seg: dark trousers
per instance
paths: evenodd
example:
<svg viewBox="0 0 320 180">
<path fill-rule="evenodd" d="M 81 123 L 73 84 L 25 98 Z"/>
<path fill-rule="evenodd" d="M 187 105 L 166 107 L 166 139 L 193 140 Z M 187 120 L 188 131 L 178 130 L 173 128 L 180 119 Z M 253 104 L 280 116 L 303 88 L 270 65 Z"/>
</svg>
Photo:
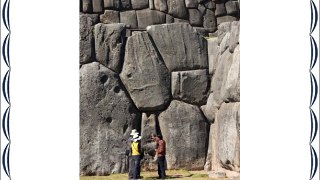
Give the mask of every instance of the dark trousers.
<svg viewBox="0 0 320 180">
<path fill-rule="evenodd" d="M 166 177 L 165 170 L 165 156 L 158 156 L 158 174 L 160 178 L 164 178 Z"/>
<path fill-rule="evenodd" d="M 133 179 L 138 179 L 140 176 L 140 164 L 141 158 L 140 160 L 140 155 L 134 155 L 133 157 L 132 155 L 133 163 Z"/>
<path fill-rule="evenodd" d="M 133 166 L 134 168 L 133 160 L 132 156 L 129 156 L 128 160 L 129 158 L 129 164 L 128 162 L 129 166 L 129 174 L 128 172 L 129 176 L 129 179 L 132 179 L 133 177 Z"/>
</svg>

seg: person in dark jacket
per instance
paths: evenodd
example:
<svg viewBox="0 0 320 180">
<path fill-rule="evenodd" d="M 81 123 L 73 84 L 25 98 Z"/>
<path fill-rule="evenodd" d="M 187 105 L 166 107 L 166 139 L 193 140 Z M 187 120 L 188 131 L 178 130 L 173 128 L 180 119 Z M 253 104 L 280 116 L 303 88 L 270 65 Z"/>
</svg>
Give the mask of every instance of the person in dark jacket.
<svg viewBox="0 0 320 180">
<path fill-rule="evenodd" d="M 155 137 L 155 140 L 157 144 L 156 154 L 158 158 L 157 163 L 158 161 L 158 171 L 159 179 L 164 179 L 166 178 L 165 167 L 165 163 L 166 147 L 166 143 L 163 139 L 162 135 L 157 135 L 157 137 Z"/>
</svg>

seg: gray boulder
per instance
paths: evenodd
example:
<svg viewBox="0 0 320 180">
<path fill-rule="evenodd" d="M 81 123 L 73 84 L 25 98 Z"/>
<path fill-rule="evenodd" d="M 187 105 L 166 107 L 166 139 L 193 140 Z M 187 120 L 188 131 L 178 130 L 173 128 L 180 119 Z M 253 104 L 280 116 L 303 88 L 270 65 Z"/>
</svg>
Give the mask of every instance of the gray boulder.
<svg viewBox="0 0 320 180">
<path fill-rule="evenodd" d="M 221 94 L 222 94 L 221 90 L 224 82 L 226 81 L 226 78 L 229 70 L 232 63 L 233 58 L 232 54 L 228 51 L 226 51 L 219 57 L 218 61 L 218 65 L 215 73 L 212 79 L 211 84 L 211 91 L 213 94 L 212 101 L 209 103 L 213 104 L 211 106 L 218 108 L 219 108 L 223 101 Z M 210 95 L 208 100 L 209 102 L 210 97 Z M 208 101 L 207 104 L 208 106 Z"/>
<path fill-rule="evenodd" d="M 233 53 L 233 52 L 235 48 L 239 43 L 240 26 L 240 22 L 238 21 L 234 21 L 233 23 L 232 21 L 231 28 L 230 36 L 229 45 L 229 51 Z"/>
<path fill-rule="evenodd" d="M 189 15 L 189 21 L 192 26 L 202 26 L 203 22 L 203 18 L 201 12 L 197 9 L 188 9 Z"/>
<path fill-rule="evenodd" d="M 158 54 L 149 37 L 146 32 L 141 32 L 143 33 L 138 33 L 128 38 L 126 46 L 125 59 L 122 71 L 120 75 L 121 78 L 137 108 L 143 111 L 155 111 L 164 109 L 170 100 L 170 82 L 168 70 Z"/>
<path fill-rule="evenodd" d="M 103 13 L 104 8 L 102 7 L 104 7 L 103 2 L 103 0 L 92 0 L 93 13 Z"/>
<path fill-rule="evenodd" d="M 238 13 L 238 8 L 239 10 L 238 5 L 238 1 L 229 1 L 225 3 L 225 5 L 226 11 L 228 15 L 237 15 Z"/>
<path fill-rule="evenodd" d="M 222 23 L 227 22 L 231 22 L 239 20 L 235 17 L 233 16 L 228 16 L 230 15 L 227 16 L 217 17 L 217 24 L 220 25 Z"/>
<path fill-rule="evenodd" d="M 207 39 L 208 45 L 208 58 L 209 70 L 209 74 L 213 75 L 215 73 L 219 56 L 219 48 L 220 50 L 218 43 L 218 38 L 216 37 L 212 38 Z"/>
<path fill-rule="evenodd" d="M 219 49 L 220 54 L 224 54 L 222 53 L 229 48 L 230 36 L 230 32 L 227 32 L 223 38 L 220 44 Z"/>
<path fill-rule="evenodd" d="M 144 9 L 145 10 L 140 10 L 136 11 L 137 15 L 138 27 L 141 29 L 145 29 L 147 26 L 157 24 L 161 24 L 166 22 L 166 14 L 162 12 L 154 10 Z"/>
<path fill-rule="evenodd" d="M 210 1 L 208 1 L 204 4 L 207 9 L 214 10 L 216 8 L 216 4 L 212 1 L 208 0 Z"/>
<path fill-rule="evenodd" d="M 205 15 L 204 14 L 203 27 L 206 28 L 213 28 L 217 27 L 217 21 L 213 11 L 208 9 L 207 8 Z"/>
<path fill-rule="evenodd" d="M 120 9 L 121 8 L 120 5 L 120 0 L 104 0 L 104 8 L 109 9 Z"/>
<path fill-rule="evenodd" d="M 166 110 L 159 114 L 158 118 L 161 131 L 163 137 L 166 142 L 166 152 L 167 168 L 170 169 L 182 169 L 180 168 L 191 170 L 203 170 L 206 158 L 207 149 L 208 133 L 208 124 L 197 106 L 192 105 L 179 101 L 173 100 L 170 105 Z"/>
<path fill-rule="evenodd" d="M 99 20 L 98 15 L 92 14 L 93 15 L 84 14 L 80 14 L 80 59 L 80 64 L 83 64 L 91 62 L 95 60 L 94 40 L 93 31 L 93 25 Z"/>
<path fill-rule="evenodd" d="M 168 8 L 166 0 L 154 0 L 154 8 L 159 11 L 166 12 L 168 11 Z"/>
<path fill-rule="evenodd" d="M 171 82 L 172 94 L 173 98 L 192 104 L 201 105 L 201 104 L 205 104 L 208 96 L 209 83 L 208 82 L 208 73 L 206 69 L 201 69 L 203 70 L 198 70 L 182 71 L 172 72 L 171 77 Z"/>
<path fill-rule="evenodd" d="M 189 21 L 184 19 L 174 18 L 174 23 L 189 23 Z"/>
<path fill-rule="evenodd" d="M 224 3 L 219 3 L 221 4 L 216 4 L 215 15 L 217 17 L 218 17 L 222 16 L 227 15 L 227 11 Z"/>
<path fill-rule="evenodd" d="M 107 24 L 118 23 L 120 22 L 120 18 L 119 11 L 107 10 L 106 11 L 105 9 L 104 14 L 100 15 L 100 21 L 103 23 Z"/>
<path fill-rule="evenodd" d="M 219 23 L 217 33 L 218 39 L 218 43 L 220 46 L 221 42 L 226 34 L 231 31 L 231 24 L 233 23 L 229 22 L 225 22 L 220 24 Z"/>
<path fill-rule="evenodd" d="M 127 162 L 124 154 L 127 147 L 127 141 L 132 128 L 139 128 L 141 115 L 137 110 L 121 85 L 119 77 L 113 72 L 97 62 L 91 62 L 93 63 L 83 65 L 80 69 L 80 175 L 106 175 L 112 173 L 126 172 Z"/>
<path fill-rule="evenodd" d="M 240 102 L 240 52 L 239 47 L 241 46 L 237 46 L 233 54 L 231 65 L 227 73 L 224 74 L 226 75 L 225 79 L 222 84 L 221 93 L 221 97 L 224 102 Z"/>
<path fill-rule="evenodd" d="M 150 138 L 152 138 L 152 135 L 156 135 L 157 134 L 156 127 L 156 115 L 154 114 L 146 113 L 142 113 L 141 130 L 142 144 L 146 144 L 151 143 L 154 141 Z M 153 148 L 152 150 L 154 150 Z"/>
<path fill-rule="evenodd" d="M 185 4 L 186 8 L 197 8 L 198 6 L 198 1 L 196 0 L 185 0 Z"/>
<path fill-rule="evenodd" d="M 185 19 L 189 16 L 186 15 L 188 15 L 187 10 L 185 6 L 185 1 L 183 0 L 167 0 L 168 9 L 168 13 L 173 16 L 177 18 L 184 19 Z"/>
<path fill-rule="evenodd" d="M 96 60 L 102 64 L 116 72 L 120 72 L 123 59 L 122 59 L 124 52 L 124 41 L 126 31 L 125 24 L 104 24 L 100 23 L 96 25 L 95 24 L 94 30 L 95 42 Z"/>
<path fill-rule="evenodd" d="M 91 13 L 92 11 L 92 0 L 82 0 L 82 12 L 87 13 Z"/>
<path fill-rule="evenodd" d="M 149 6 L 149 0 L 131 0 L 132 9 L 141 9 L 148 8 Z"/>
<path fill-rule="evenodd" d="M 130 0 L 120 0 L 121 5 L 121 9 L 123 10 L 127 10 L 131 9 L 131 4 Z"/>
<path fill-rule="evenodd" d="M 138 27 L 137 17 L 136 15 L 136 11 L 132 10 L 130 11 L 124 11 L 120 12 L 120 23 L 123 23 L 130 26 L 130 28 L 134 29 Z"/>
<path fill-rule="evenodd" d="M 209 97 L 208 97 L 206 105 L 201 106 L 201 109 L 203 113 L 207 119 L 210 123 L 214 123 L 215 118 L 217 111 L 218 113 L 218 109 L 220 106 L 220 104 L 217 104 L 214 98 L 214 94 L 212 93 L 210 93 Z"/>
<path fill-rule="evenodd" d="M 223 103 L 217 114 L 216 120 L 214 124 L 213 130 L 212 149 L 212 166 L 213 170 L 217 171 L 221 171 L 222 168 L 233 171 L 239 171 L 240 165 L 240 110 L 239 112 L 240 107 L 240 103 L 238 102 L 236 103 Z"/>
<path fill-rule="evenodd" d="M 174 17 L 170 16 L 172 15 L 166 14 L 166 24 L 174 23 Z"/>
<path fill-rule="evenodd" d="M 150 34 L 156 45 L 166 65 L 170 72 L 173 71 L 189 70 L 198 69 L 204 69 L 208 68 L 207 53 L 207 44 L 206 40 L 202 37 L 198 35 L 194 28 L 189 24 L 185 23 L 176 23 L 172 24 L 168 24 L 149 26 L 147 29 L 148 33 Z"/>
<path fill-rule="evenodd" d="M 206 12 L 206 8 L 203 4 L 199 4 L 198 7 L 198 9 L 201 13 L 203 16 Z M 213 14 L 214 14 L 214 13 L 213 12 Z"/>
</svg>

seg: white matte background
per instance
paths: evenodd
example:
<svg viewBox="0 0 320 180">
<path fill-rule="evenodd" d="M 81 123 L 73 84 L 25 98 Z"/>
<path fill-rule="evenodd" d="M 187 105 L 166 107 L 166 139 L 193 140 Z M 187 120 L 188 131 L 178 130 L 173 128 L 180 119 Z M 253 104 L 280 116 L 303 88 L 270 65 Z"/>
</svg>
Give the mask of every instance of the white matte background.
<svg viewBox="0 0 320 180">
<path fill-rule="evenodd" d="M 310 121 L 309 111 L 310 87 L 309 72 L 310 50 L 309 34 L 310 18 L 310 1 L 286 0 L 270 3 L 260 0 L 253 1 L 241 0 L 241 7 L 241 145 L 241 180 L 280 180 L 289 179 L 294 180 L 309 179 L 310 167 L 310 154 L 309 147 Z M 69 1 L 63 0 L 48 1 L 42 0 L 11 0 L 11 63 L 12 67 L 11 76 L 11 99 L 12 103 L 11 114 L 11 174 L 13 180 L 68 180 L 79 179 L 79 54 L 79 31 L 78 0 Z"/>
</svg>

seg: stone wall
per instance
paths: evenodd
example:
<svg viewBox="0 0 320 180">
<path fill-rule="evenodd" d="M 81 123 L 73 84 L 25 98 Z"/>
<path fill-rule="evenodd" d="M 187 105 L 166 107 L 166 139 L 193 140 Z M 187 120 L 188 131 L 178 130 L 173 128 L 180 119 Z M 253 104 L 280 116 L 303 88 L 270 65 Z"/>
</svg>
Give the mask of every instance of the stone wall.
<svg viewBox="0 0 320 180">
<path fill-rule="evenodd" d="M 213 171 L 212 176 L 219 176 L 238 176 L 240 169 L 239 149 L 240 145 L 240 116 L 239 112 L 240 100 L 240 69 L 239 20 L 239 12 L 238 1 L 208 0 L 130 0 L 81 0 L 80 15 L 80 175 L 106 175 L 112 173 L 128 172 L 128 161 L 124 153 L 129 144 L 128 140 L 131 129 L 137 129 L 143 136 L 142 142 L 145 150 L 145 157 L 142 163 L 144 169 L 157 169 L 156 164 L 153 160 L 155 144 L 150 139 L 151 134 L 162 134 L 167 144 L 167 152 L 166 161 L 168 169 L 188 169 Z"/>
</svg>

